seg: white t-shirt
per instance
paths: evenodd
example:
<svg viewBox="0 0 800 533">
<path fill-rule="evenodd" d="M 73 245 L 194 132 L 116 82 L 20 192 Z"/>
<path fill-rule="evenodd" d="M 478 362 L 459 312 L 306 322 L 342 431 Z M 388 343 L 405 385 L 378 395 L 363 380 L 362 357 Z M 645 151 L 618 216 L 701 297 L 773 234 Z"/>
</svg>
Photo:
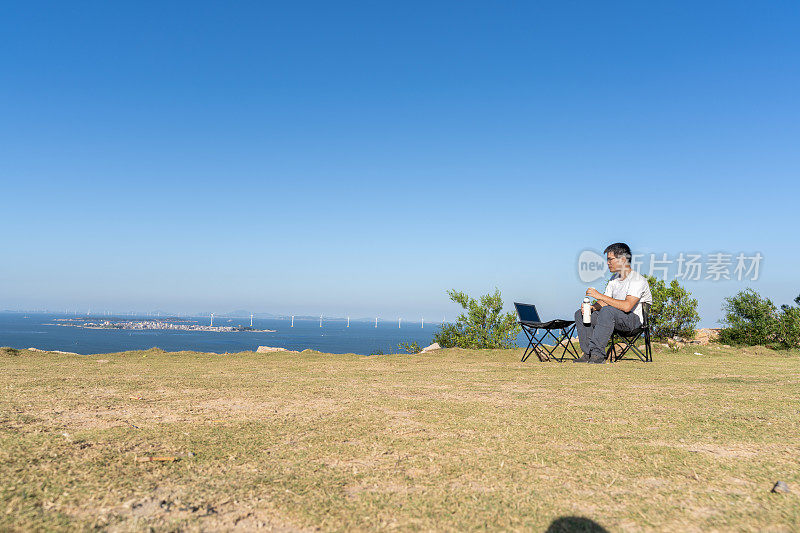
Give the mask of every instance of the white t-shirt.
<svg viewBox="0 0 800 533">
<path fill-rule="evenodd" d="M 615 273 L 607 285 L 603 295 L 619 300 L 625 300 L 628 295 L 636 296 L 639 300 L 632 312 L 638 316 L 641 322 L 643 322 L 642 307 L 642 303 L 648 303 L 652 304 L 652 297 L 649 285 L 646 279 L 635 270 L 630 270 L 624 280 L 619 280 L 619 274 Z"/>
</svg>

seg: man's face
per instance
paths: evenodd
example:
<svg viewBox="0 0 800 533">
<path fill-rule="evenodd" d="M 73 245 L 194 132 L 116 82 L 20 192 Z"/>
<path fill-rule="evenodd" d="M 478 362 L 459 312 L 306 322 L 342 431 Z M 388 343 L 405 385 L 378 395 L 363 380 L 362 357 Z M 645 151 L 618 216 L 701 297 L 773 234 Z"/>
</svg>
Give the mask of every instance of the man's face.
<svg viewBox="0 0 800 533">
<path fill-rule="evenodd" d="M 616 257 L 613 252 L 607 252 L 607 265 L 611 273 L 619 272 L 627 263 L 625 256 Z"/>
</svg>

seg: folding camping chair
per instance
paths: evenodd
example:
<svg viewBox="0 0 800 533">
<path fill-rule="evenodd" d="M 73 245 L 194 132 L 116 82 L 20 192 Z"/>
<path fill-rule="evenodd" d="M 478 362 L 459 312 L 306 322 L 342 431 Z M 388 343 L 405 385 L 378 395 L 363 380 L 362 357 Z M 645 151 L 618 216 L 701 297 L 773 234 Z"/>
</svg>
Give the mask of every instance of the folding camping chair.
<svg viewBox="0 0 800 533">
<path fill-rule="evenodd" d="M 529 342 L 521 360 L 523 363 L 534 352 L 541 361 L 548 361 L 552 358 L 562 363 L 568 352 L 575 359 L 581 357 L 571 342 L 571 338 L 575 330 L 575 321 L 558 319 L 545 322 L 541 321 L 535 306 L 531 304 L 515 303 L 514 304 L 518 315 L 519 323 Z M 549 337 L 555 341 L 554 346 L 550 347 L 542 342 Z M 560 359 L 555 353 L 558 348 L 564 346 Z M 544 334 L 537 339 L 538 330 L 543 330 Z M 558 338 L 552 331 L 560 332 Z"/>
<path fill-rule="evenodd" d="M 616 330 L 612 333 L 611 344 L 607 351 L 607 356 L 608 362 L 614 362 L 624 358 L 627 353 L 631 352 L 644 362 L 652 362 L 652 355 L 650 333 L 649 312 L 651 303 L 642 303 L 643 322 L 642 326 L 632 331 L 628 332 Z M 644 343 L 645 350 L 643 354 L 636 344 L 641 336 L 644 336 L 645 344 Z M 620 350 L 622 350 L 617 355 L 617 344 L 623 345 Z"/>
</svg>

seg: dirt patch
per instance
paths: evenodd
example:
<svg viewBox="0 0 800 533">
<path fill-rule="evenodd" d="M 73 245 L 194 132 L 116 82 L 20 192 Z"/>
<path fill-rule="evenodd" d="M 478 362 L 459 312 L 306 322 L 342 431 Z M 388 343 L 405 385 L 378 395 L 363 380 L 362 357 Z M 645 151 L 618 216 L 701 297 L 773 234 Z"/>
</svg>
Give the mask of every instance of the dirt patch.
<svg viewBox="0 0 800 533">
<path fill-rule="evenodd" d="M 457 481 L 450 484 L 450 490 L 454 492 L 462 492 L 484 494 L 492 493 L 497 491 L 497 488 L 486 484 L 474 481 L 464 482 Z"/>
<path fill-rule="evenodd" d="M 406 495 L 414 492 L 418 492 L 421 488 L 403 484 L 387 482 L 382 483 L 352 484 L 344 486 L 344 492 L 347 498 L 351 500 L 359 498 L 362 494 L 387 494 Z"/>
<path fill-rule="evenodd" d="M 289 524 L 271 511 L 258 505 L 264 501 L 244 502 L 234 502 L 229 499 L 218 502 L 195 502 L 187 500 L 180 490 L 166 487 L 158 487 L 145 497 L 131 500 L 111 509 L 100 509 L 98 525 L 108 524 L 107 531 L 116 533 L 146 529 L 173 529 L 175 525 L 188 521 L 194 521 L 201 531 L 241 531 L 262 530 L 280 532 L 303 532 L 312 530 L 302 528 Z"/>
<path fill-rule="evenodd" d="M 701 453 L 711 456 L 729 458 L 743 458 L 763 455 L 765 450 L 769 447 L 761 446 L 753 446 L 735 445 L 721 446 L 716 444 L 706 443 L 689 443 L 658 441 L 652 441 L 647 444 L 652 446 L 663 447 L 685 450 L 694 453 Z"/>
<path fill-rule="evenodd" d="M 691 452 L 708 454 L 721 457 L 734 458 L 740 458 L 756 456 L 758 452 L 742 446 L 738 446 L 734 447 L 730 446 L 724 447 L 712 444 L 702 444 L 700 445 L 682 445 L 678 447 L 684 448 Z"/>
<path fill-rule="evenodd" d="M 663 478 L 657 478 L 651 477 L 640 480 L 640 484 L 649 488 L 655 489 L 659 488 L 666 487 L 670 484 L 668 480 Z"/>
<path fill-rule="evenodd" d="M 113 427 L 140 427 L 146 423 L 173 423 L 193 419 L 188 416 L 182 416 L 178 413 L 161 410 L 153 407 L 102 409 L 69 409 L 48 413 L 50 419 L 59 425 L 73 431 L 77 431 L 93 429 L 105 429 Z"/>
</svg>

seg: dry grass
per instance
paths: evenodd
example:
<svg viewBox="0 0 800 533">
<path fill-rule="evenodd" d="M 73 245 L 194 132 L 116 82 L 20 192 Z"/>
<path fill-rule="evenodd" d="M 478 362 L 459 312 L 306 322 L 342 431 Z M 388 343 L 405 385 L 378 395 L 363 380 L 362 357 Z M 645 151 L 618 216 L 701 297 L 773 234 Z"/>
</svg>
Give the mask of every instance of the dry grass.
<svg viewBox="0 0 800 533">
<path fill-rule="evenodd" d="M 611 530 L 754 531 L 797 531 L 800 527 L 800 356 L 757 349 L 729 349 L 688 347 L 680 354 L 655 353 L 655 363 L 622 362 L 611 366 L 518 362 L 521 350 L 483 351 L 448 350 L 420 356 L 396 355 L 370 357 L 316 353 L 220 355 L 153 351 L 81 356 L 0 350 L 0 529 L 218 530 L 266 528 L 274 530 L 545 530 L 556 518 L 584 516 Z M 137 456 L 178 456 L 177 462 L 136 462 Z M 788 482 L 793 494 L 769 494 L 778 479 Z"/>
</svg>

